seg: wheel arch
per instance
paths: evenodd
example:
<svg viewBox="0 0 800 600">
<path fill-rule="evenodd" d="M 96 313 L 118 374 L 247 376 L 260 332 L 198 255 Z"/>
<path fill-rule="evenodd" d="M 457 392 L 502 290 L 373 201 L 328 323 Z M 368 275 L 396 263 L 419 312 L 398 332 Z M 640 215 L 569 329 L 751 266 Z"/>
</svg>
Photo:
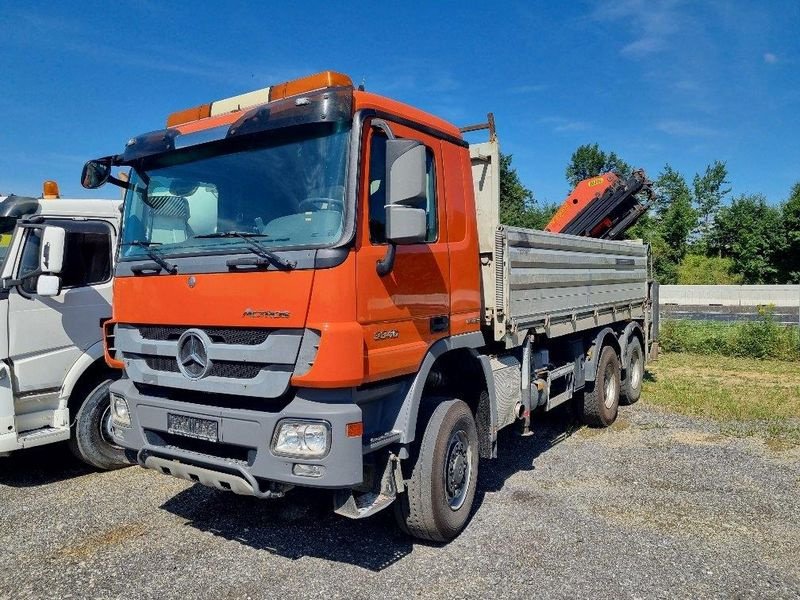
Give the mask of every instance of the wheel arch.
<svg viewBox="0 0 800 600">
<path fill-rule="evenodd" d="M 641 345 L 643 354 L 646 352 L 645 338 L 643 329 L 637 321 L 633 321 L 628 323 L 619 338 L 620 356 L 623 380 L 630 365 L 630 359 L 628 347 L 632 340 L 638 339 Z"/>
<path fill-rule="evenodd" d="M 104 375 L 114 376 L 116 371 L 105 364 L 103 342 L 99 341 L 86 350 L 73 365 L 68 372 L 60 392 L 61 403 L 63 407 L 68 407 L 71 414 L 75 408 L 75 404 L 80 396 L 87 386 L 96 381 Z"/>
<path fill-rule="evenodd" d="M 585 363 L 585 380 L 587 383 L 596 381 L 597 371 L 597 367 L 602 350 L 606 346 L 612 346 L 621 360 L 621 346 L 616 334 L 612 328 L 606 327 L 598 332 L 589 347 L 587 354 L 589 355 Z"/>
<path fill-rule="evenodd" d="M 479 428 L 479 436 L 484 435 L 489 437 L 481 444 L 489 443 L 493 448 L 496 437 L 496 412 L 493 382 L 489 359 L 476 350 L 485 344 L 481 333 L 475 333 L 449 337 L 438 341 L 432 345 L 425 357 L 403 402 L 395 428 L 401 432 L 401 443 L 408 444 L 415 441 L 418 431 L 418 419 L 420 415 L 420 406 L 426 397 L 450 397 L 462 399 L 470 406 Z M 479 402 L 484 391 L 488 394 L 488 404 Z"/>
</svg>

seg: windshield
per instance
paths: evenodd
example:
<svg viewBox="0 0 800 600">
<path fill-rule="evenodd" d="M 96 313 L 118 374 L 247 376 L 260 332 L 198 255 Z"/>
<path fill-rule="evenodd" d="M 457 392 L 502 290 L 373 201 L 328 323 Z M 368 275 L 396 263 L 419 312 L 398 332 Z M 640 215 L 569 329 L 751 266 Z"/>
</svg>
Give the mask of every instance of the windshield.
<svg viewBox="0 0 800 600">
<path fill-rule="evenodd" d="M 346 166 L 349 128 L 345 123 L 326 123 L 274 132 L 268 138 L 253 142 L 224 142 L 172 152 L 134 165 L 129 179 L 133 187 L 126 192 L 121 253 L 122 260 L 147 258 L 147 246 L 165 256 L 242 252 L 248 247 L 243 237 L 251 238 L 272 249 L 329 246 L 342 236 Z"/>
</svg>

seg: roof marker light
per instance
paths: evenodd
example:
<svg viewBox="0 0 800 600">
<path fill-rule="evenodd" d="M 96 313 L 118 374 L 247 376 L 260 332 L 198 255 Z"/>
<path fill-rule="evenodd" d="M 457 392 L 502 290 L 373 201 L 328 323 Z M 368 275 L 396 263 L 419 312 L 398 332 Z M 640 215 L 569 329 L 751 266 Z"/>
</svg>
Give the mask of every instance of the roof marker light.
<svg viewBox="0 0 800 600">
<path fill-rule="evenodd" d="M 297 79 L 205 104 L 175 112 L 169 115 L 167 119 L 167 127 L 172 127 L 209 117 L 243 110 L 261 104 L 329 87 L 353 87 L 352 80 L 346 75 L 330 71 L 325 71 L 320 73 Z"/>
</svg>

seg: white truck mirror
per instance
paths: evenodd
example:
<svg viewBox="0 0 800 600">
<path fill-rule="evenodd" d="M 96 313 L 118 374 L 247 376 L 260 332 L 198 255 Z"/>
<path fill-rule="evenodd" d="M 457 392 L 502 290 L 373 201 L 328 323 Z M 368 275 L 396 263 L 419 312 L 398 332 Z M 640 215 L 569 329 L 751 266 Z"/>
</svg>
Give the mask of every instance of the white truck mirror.
<svg viewBox="0 0 800 600">
<path fill-rule="evenodd" d="M 40 249 L 40 268 L 43 273 L 58 274 L 62 272 L 65 244 L 65 237 L 66 233 L 64 228 L 52 226 L 46 226 L 43 231 Z"/>
<path fill-rule="evenodd" d="M 49 297 L 57 296 L 60 292 L 61 286 L 61 280 L 59 276 L 42 274 L 37 279 L 36 293 L 38 296 Z"/>
<path fill-rule="evenodd" d="M 426 151 L 424 146 L 417 141 L 402 139 L 387 140 L 386 161 L 387 182 L 386 237 L 391 242 L 399 244 L 409 244 L 423 242 L 426 236 L 426 213 L 423 207 L 426 200 Z"/>
</svg>

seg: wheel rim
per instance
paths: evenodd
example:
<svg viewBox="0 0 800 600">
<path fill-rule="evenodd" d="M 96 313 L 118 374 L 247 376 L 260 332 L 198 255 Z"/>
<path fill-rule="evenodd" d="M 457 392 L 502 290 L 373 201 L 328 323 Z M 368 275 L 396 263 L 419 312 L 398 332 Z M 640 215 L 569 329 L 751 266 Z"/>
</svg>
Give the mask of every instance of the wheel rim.
<svg viewBox="0 0 800 600">
<path fill-rule="evenodd" d="M 606 408 L 612 408 L 616 401 L 617 389 L 617 382 L 613 365 L 610 364 L 606 366 L 604 373 L 604 401 Z"/>
<path fill-rule="evenodd" d="M 631 359 L 631 389 L 638 389 L 642 379 L 642 362 L 640 353 L 637 351 L 635 351 Z"/>
<path fill-rule="evenodd" d="M 99 432 L 102 439 L 105 443 L 116 449 L 121 449 L 121 447 L 115 444 L 113 440 L 113 432 L 112 434 L 113 426 L 111 416 L 111 409 L 110 404 L 105 408 L 100 420 L 99 427 Z"/>
<path fill-rule="evenodd" d="M 467 435 L 464 430 L 458 430 L 451 435 L 448 444 L 444 467 L 444 479 L 447 501 L 451 509 L 455 511 L 461 508 L 466 500 L 467 492 L 471 484 L 472 472 L 472 453 Z"/>
</svg>

